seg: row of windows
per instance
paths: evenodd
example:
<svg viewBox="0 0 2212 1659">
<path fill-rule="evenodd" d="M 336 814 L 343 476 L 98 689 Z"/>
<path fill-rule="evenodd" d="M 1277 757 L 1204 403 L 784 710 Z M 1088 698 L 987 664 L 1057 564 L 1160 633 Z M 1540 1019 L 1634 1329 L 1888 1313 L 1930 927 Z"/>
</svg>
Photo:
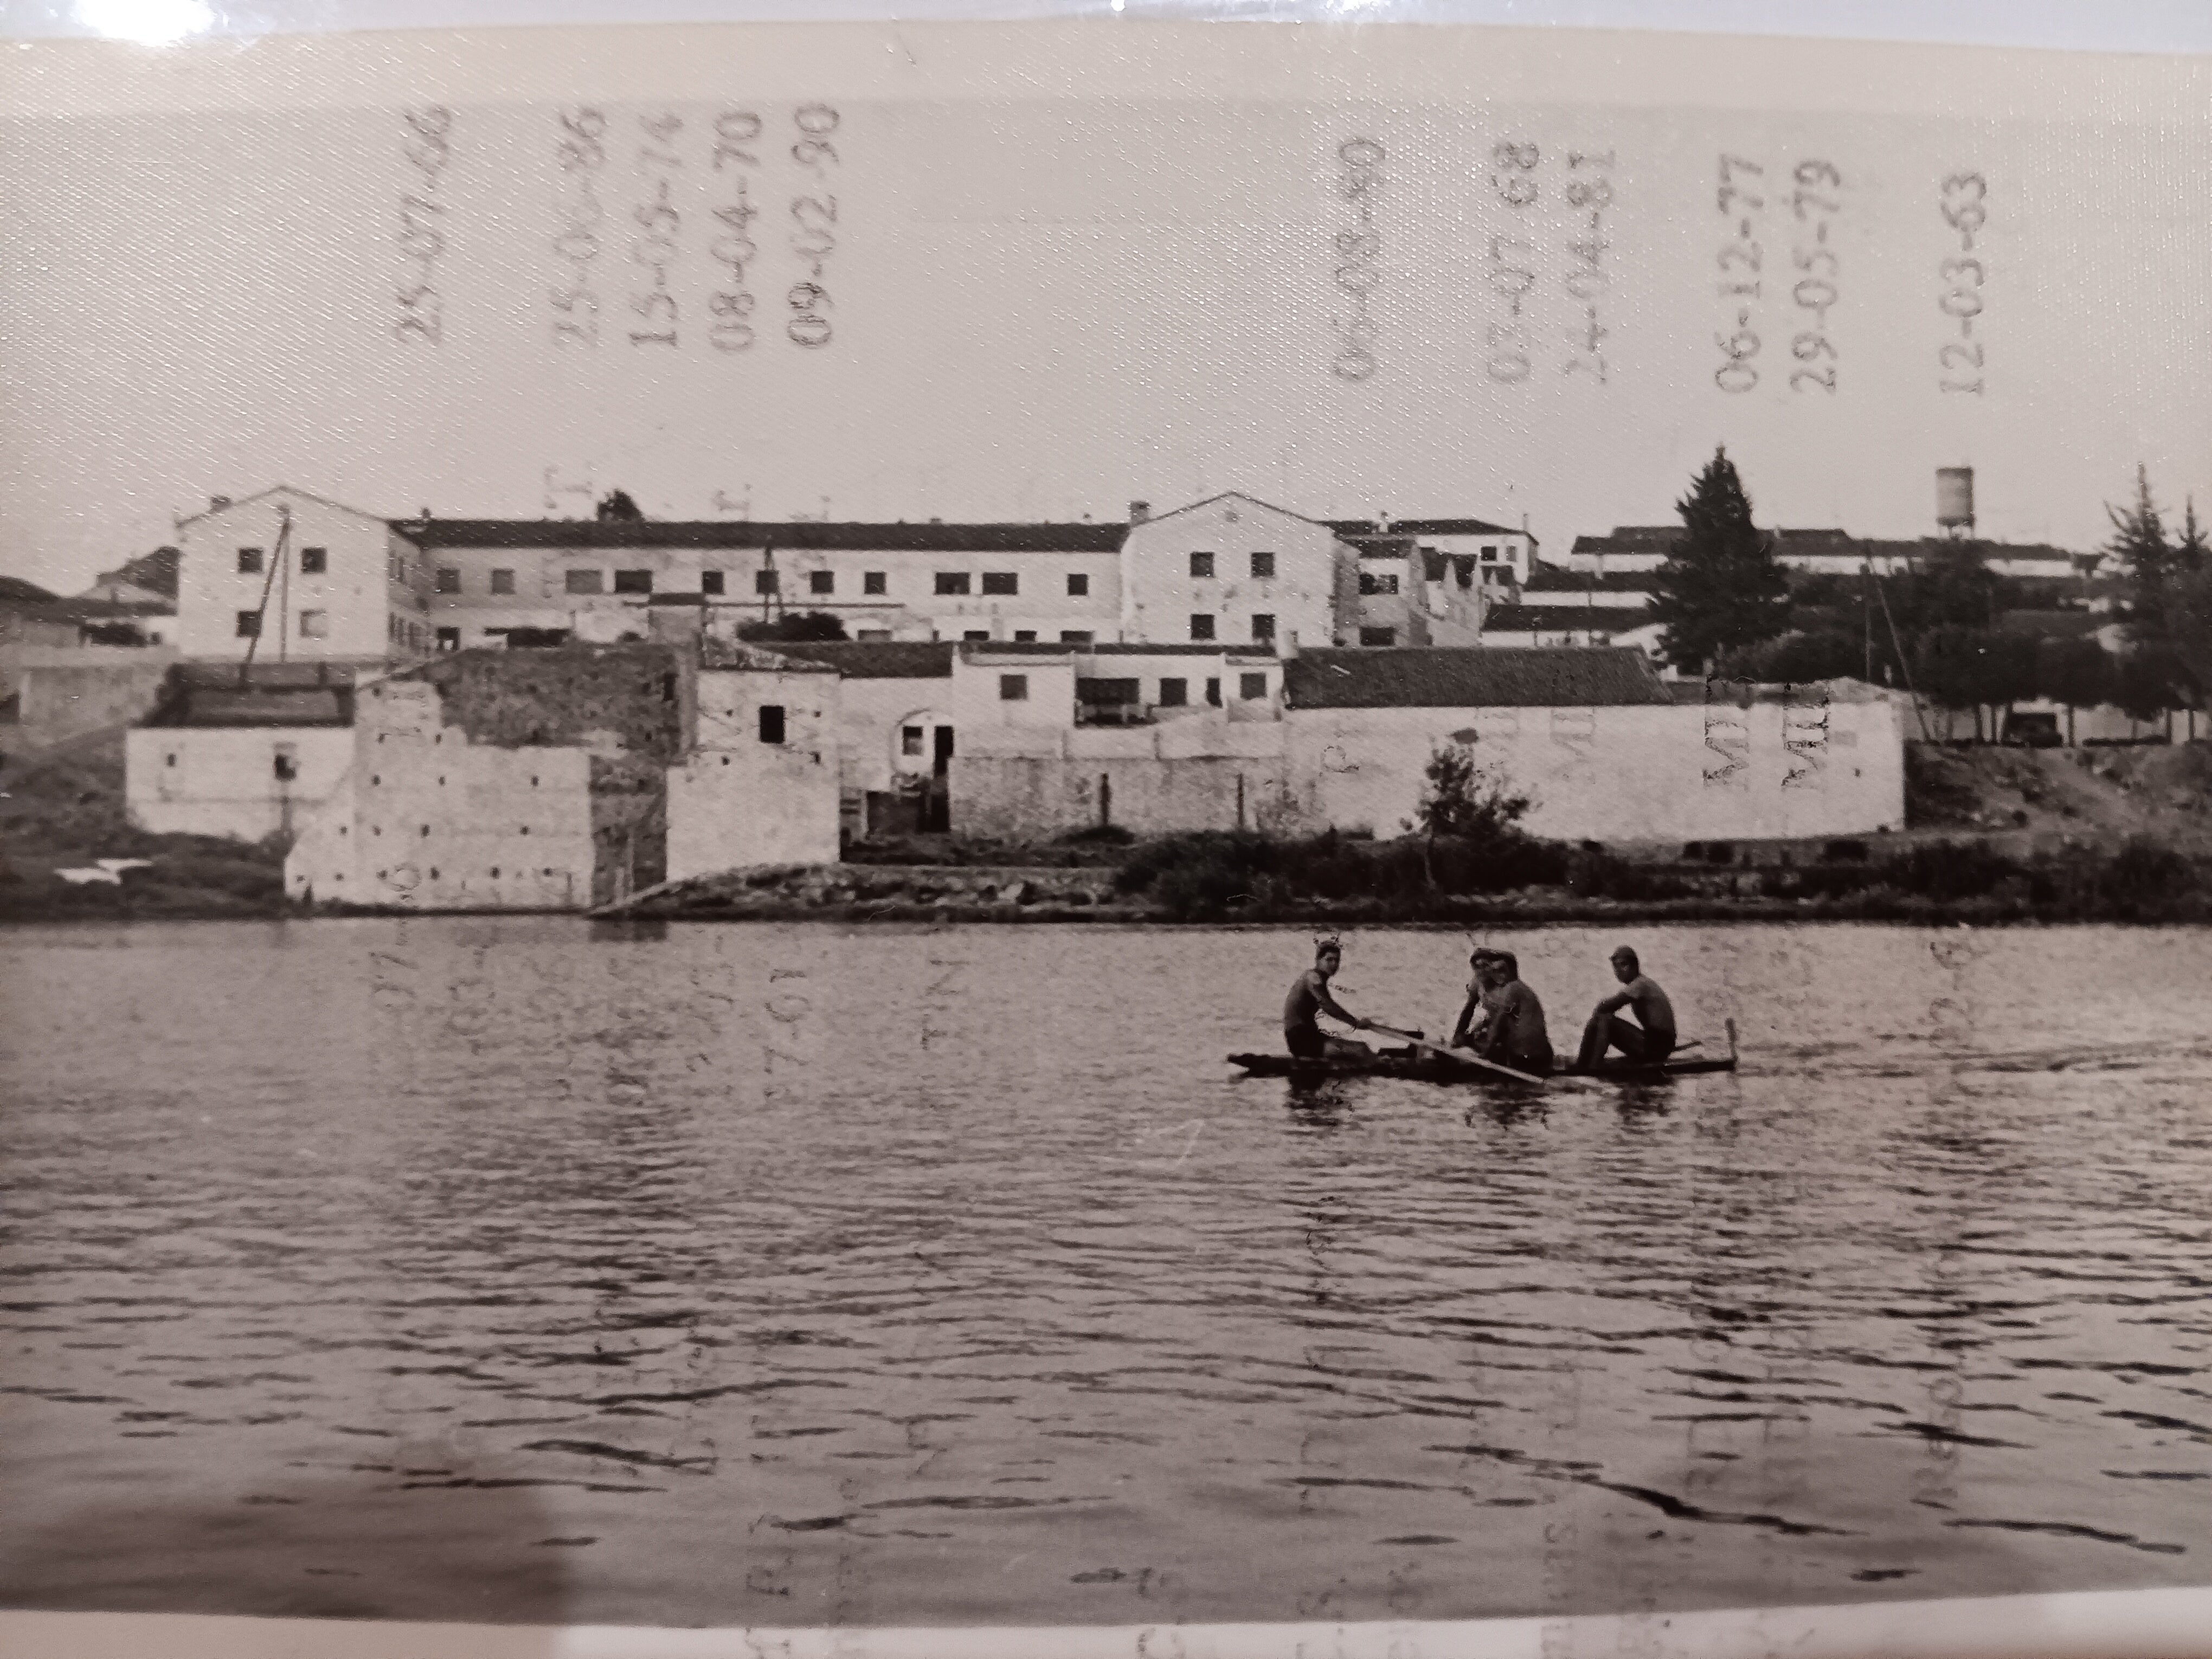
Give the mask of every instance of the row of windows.
<svg viewBox="0 0 2212 1659">
<path fill-rule="evenodd" d="M 300 549 L 298 568 L 301 574 L 310 575 L 328 574 L 327 549 L 318 546 L 311 546 Z M 258 546 L 240 546 L 237 551 L 237 572 L 242 574 L 259 574 L 264 572 L 264 550 Z"/>
<path fill-rule="evenodd" d="M 1217 575 L 1217 555 L 1212 550 L 1193 550 L 1189 556 L 1189 574 L 1193 579 L 1212 579 Z M 1276 554 L 1270 550 L 1254 550 L 1249 555 L 1249 575 L 1258 580 L 1273 580 L 1276 574 Z"/>
<path fill-rule="evenodd" d="M 1078 702 L 1089 707 L 1135 704 L 1139 700 L 1139 682 L 1135 679 L 1083 679 L 1077 681 Z M 1157 707 L 1181 707 L 1188 705 L 1189 680 L 1169 676 L 1159 680 Z M 1243 701 L 1263 701 L 1268 696 L 1267 677 L 1264 672 L 1250 672 L 1238 676 L 1238 696 Z M 1029 677 L 1021 673 L 1000 675 L 1000 699 L 1008 702 L 1027 701 L 1029 694 Z M 1222 679 L 1210 677 L 1203 681 L 1205 701 L 1210 707 L 1222 705 Z M 919 753 L 919 728 L 906 728 L 915 737 L 907 753 Z"/>
<path fill-rule="evenodd" d="M 296 636 L 304 639 L 321 639 L 329 637 L 328 612 L 321 609 L 307 609 L 297 612 Z M 262 613 L 258 610 L 241 610 L 235 613 L 235 637 L 257 639 L 262 632 Z"/>
<path fill-rule="evenodd" d="M 650 594 L 655 591 L 654 573 L 649 569 L 616 569 L 611 573 L 597 568 L 570 568 L 564 571 L 564 590 L 569 595 Z M 981 574 L 981 593 L 988 596 L 1016 596 L 1021 592 L 1019 574 L 1012 572 L 985 572 Z M 959 596 L 975 592 L 969 572 L 933 572 L 933 590 L 938 595 Z M 825 598 L 837 592 L 837 573 L 829 570 L 805 571 L 806 593 Z M 445 595 L 464 592 L 464 574 L 459 567 L 443 566 L 435 570 L 434 590 Z M 488 572 L 487 590 L 492 595 L 513 595 L 517 592 L 514 569 L 496 567 Z M 781 570 L 765 568 L 753 572 L 753 592 L 761 596 L 783 592 Z M 726 571 L 709 569 L 700 572 L 700 592 L 711 598 L 726 592 Z M 887 596 L 887 573 L 883 571 L 861 572 L 861 592 L 864 596 Z M 1075 598 L 1089 597 L 1091 589 L 1089 573 L 1068 573 L 1065 578 L 1066 595 Z"/>
<path fill-rule="evenodd" d="M 1216 616 L 1212 613 L 1192 613 L 1189 617 L 1189 639 L 1194 642 L 1212 642 L 1218 638 Z M 1254 613 L 1250 618 L 1250 637 L 1253 642 L 1272 644 L 1276 636 L 1276 617 L 1271 613 Z"/>
</svg>

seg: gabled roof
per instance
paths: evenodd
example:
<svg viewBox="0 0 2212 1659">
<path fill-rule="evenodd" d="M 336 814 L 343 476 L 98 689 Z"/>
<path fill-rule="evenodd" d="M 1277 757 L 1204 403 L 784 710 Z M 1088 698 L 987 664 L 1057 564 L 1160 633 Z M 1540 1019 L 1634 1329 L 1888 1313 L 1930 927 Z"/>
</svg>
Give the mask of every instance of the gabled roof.
<svg viewBox="0 0 2212 1659">
<path fill-rule="evenodd" d="M 174 599 L 179 592 L 179 550 L 166 545 L 126 562 L 116 569 L 100 573 L 92 586 L 114 583 L 125 584 L 143 588 L 152 593 Z"/>
<path fill-rule="evenodd" d="M 865 641 L 779 642 L 773 648 L 778 655 L 833 668 L 848 679 L 950 678 L 954 645 L 948 641 Z"/>
<path fill-rule="evenodd" d="M 1118 523 L 890 523 L 789 521 L 779 523 L 731 520 L 467 520 L 433 518 L 392 520 L 392 529 L 424 549 L 556 548 L 591 549 L 657 548 L 872 551 L 1114 553 L 1119 550 L 1127 526 Z"/>
<path fill-rule="evenodd" d="M 1126 527 L 1140 528 L 1203 509 L 1221 501 L 1236 501 L 1280 516 L 1328 528 L 1333 527 L 1327 521 L 1312 519 L 1252 495 L 1242 490 L 1227 490 L 1165 512 L 1152 514 Z"/>
<path fill-rule="evenodd" d="M 1673 698 L 1643 652 L 1626 647 L 1408 647 L 1405 648 L 1312 650 L 1285 661 L 1285 698 L 1291 708 L 1547 707 L 1671 703 Z"/>
<path fill-rule="evenodd" d="M 228 501 L 219 507 L 212 506 L 198 513 L 181 518 L 177 521 L 179 527 L 280 495 L 300 497 L 359 519 L 379 522 L 376 515 L 327 497 L 284 483 L 280 483 L 252 495 Z"/>
</svg>

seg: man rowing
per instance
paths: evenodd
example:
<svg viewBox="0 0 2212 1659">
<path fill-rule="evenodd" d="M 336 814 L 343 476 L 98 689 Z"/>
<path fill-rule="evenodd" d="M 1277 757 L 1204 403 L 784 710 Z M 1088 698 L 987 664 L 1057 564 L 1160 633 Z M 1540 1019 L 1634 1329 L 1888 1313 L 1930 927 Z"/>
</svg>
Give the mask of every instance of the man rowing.
<svg viewBox="0 0 2212 1659">
<path fill-rule="evenodd" d="M 1300 975 L 1290 991 L 1284 1009 L 1285 1043 L 1290 1054 L 1297 1059 L 1367 1058 L 1371 1053 L 1367 1045 L 1330 1037 L 1318 1026 L 1317 1015 L 1323 1012 L 1358 1030 L 1372 1029 L 1372 1022 L 1345 1010 L 1332 996 L 1328 983 L 1341 965 L 1341 949 L 1335 939 L 1325 939 L 1317 943 L 1315 966 Z"/>
<path fill-rule="evenodd" d="M 1587 1072 L 1597 1068 L 1610 1048 L 1617 1048 L 1631 1064 L 1656 1065 L 1665 1060 L 1677 1045 L 1677 1027 L 1670 1000 L 1655 981 L 1643 974 L 1634 949 L 1623 945 L 1611 952 L 1611 969 L 1624 988 L 1599 1001 L 1584 1030 L 1577 1069 Z M 1620 1016 L 1624 1008 L 1636 1015 L 1634 1023 Z"/>
<path fill-rule="evenodd" d="M 1511 951 L 1477 951 L 1474 959 L 1482 1010 L 1480 1018 L 1473 1020 L 1476 999 L 1471 995 L 1455 1031 L 1453 1046 L 1468 1048 L 1484 1059 L 1522 1071 L 1541 1074 L 1551 1071 L 1555 1061 L 1540 999 L 1518 976 L 1517 959 Z"/>
</svg>

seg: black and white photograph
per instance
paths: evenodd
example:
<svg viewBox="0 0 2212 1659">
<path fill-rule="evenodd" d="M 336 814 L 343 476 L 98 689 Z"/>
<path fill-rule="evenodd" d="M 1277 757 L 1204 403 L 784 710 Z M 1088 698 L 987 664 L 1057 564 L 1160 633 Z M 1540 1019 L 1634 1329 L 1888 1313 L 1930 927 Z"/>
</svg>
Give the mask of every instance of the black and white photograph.
<svg viewBox="0 0 2212 1659">
<path fill-rule="evenodd" d="M 1093 21 L 633 26 L 15 42 L 0 70 L 0 1647 L 48 1656 L 1259 1656 L 2180 1655 L 2212 1620 L 2212 58 L 1689 33 Z"/>
</svg>

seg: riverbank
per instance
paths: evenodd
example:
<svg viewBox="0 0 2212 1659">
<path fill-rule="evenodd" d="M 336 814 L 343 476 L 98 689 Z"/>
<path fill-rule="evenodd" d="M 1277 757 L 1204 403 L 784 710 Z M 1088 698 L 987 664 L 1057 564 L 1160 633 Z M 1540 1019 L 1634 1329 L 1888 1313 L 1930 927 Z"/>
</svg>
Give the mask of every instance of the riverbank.
<svg viewBox="0 0 2212 1659">
<path fill-rule="evenodd" d="M 929 924 L 966 921 L 1516 927 L 1575 923 L 1861 921 L 1985 926 L 2053 922 L 2212 923 L 2212 744 L 2039 751 L 1911 746 L 1909 829 L 1896 836 L 1795 843 L 1701 843 L 1626 850 L 1577 847 L 1510 834 L 1478 845 L 1328 835 L 1281 841 L 1224 833 L 1139 840 L 1110 830 L 1028 845 L 942 836 L 857 842 L 838 865 L 743 869 L 653 889 L 602 914 L 659 919 Z M 136 831 L 125 815 L 120 730 L 77 738 L 7 767 L 0 795 L 0 921 L 273 917 L 298 914 L 283 896 L 282 845 Z"/>
</svg>

